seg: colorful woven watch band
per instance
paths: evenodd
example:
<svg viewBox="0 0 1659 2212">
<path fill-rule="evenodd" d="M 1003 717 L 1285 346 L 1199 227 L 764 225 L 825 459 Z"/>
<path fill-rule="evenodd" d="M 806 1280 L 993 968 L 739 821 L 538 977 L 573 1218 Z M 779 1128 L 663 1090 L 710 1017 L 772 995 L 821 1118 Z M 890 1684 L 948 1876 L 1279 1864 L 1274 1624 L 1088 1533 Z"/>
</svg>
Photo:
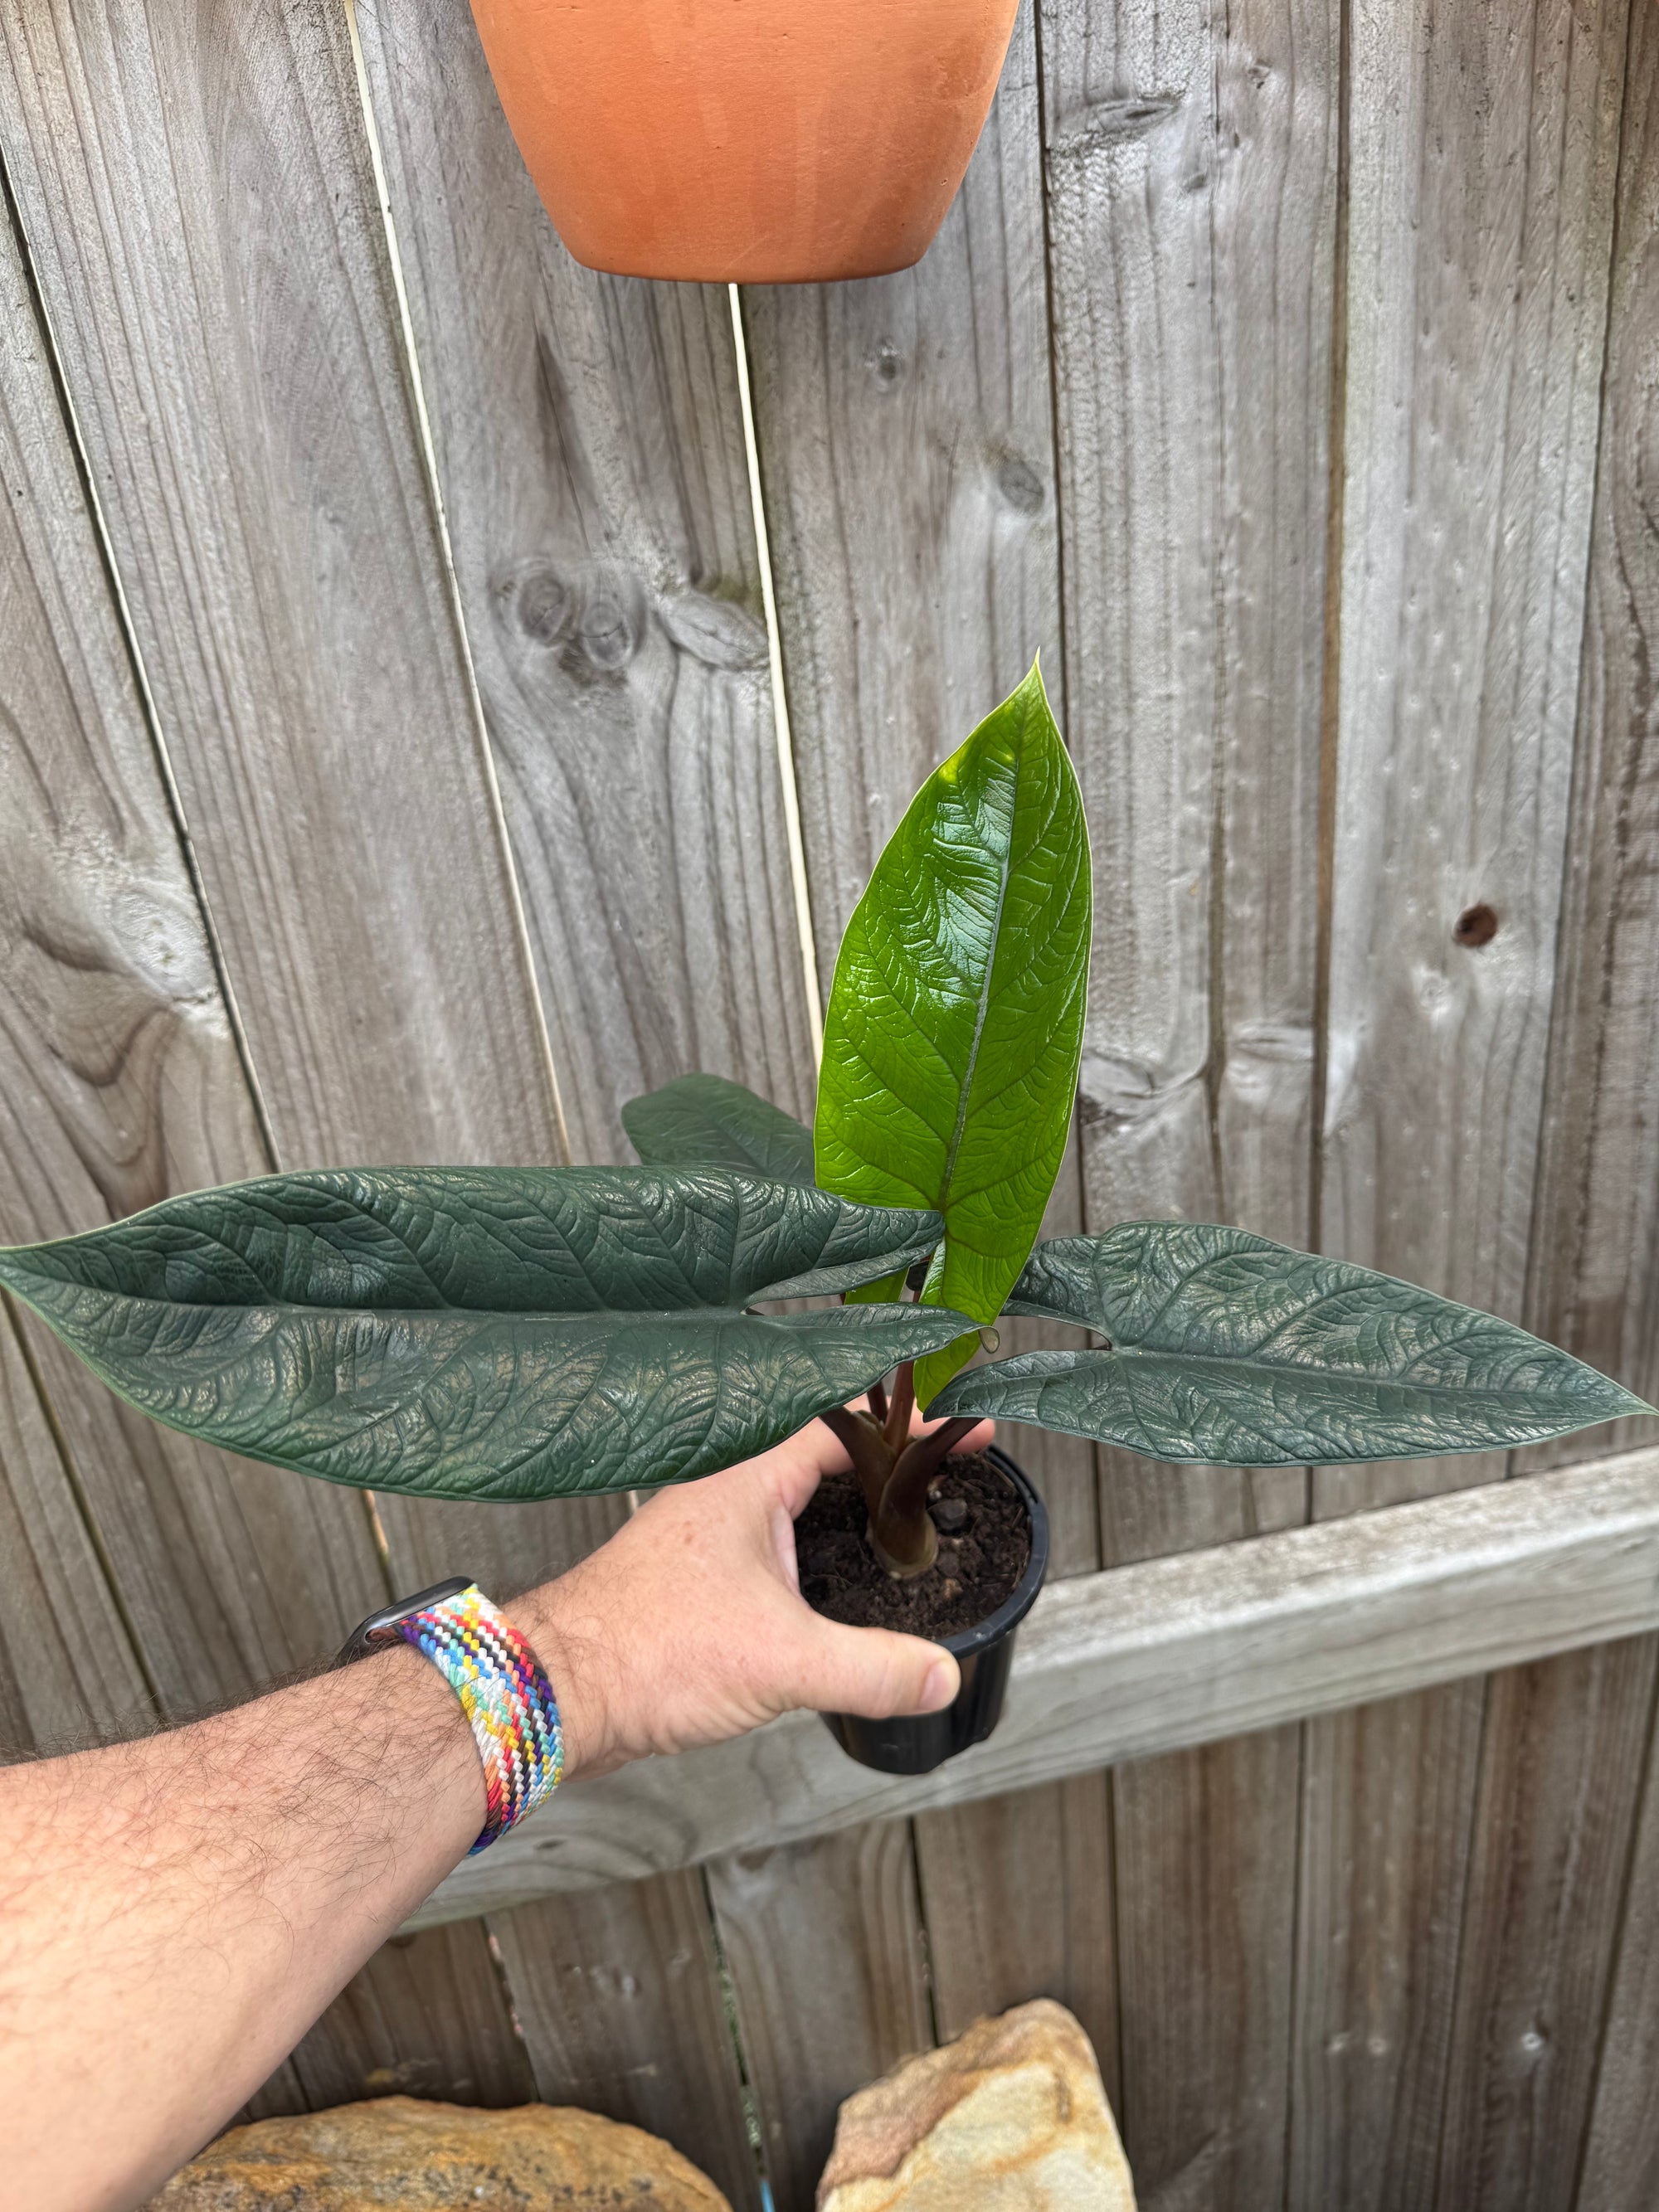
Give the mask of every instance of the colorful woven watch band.
<svg viewBox="0 0 1659 2212">
<path fill-rule="evenodd" d="M 475 1584 L 398 1621 L 396 1633 L 429 1658 L 453 1687 L 469 1720 L 484 1771 L 487 1820 L 469 1855 L 483 1850 L 550 1796 L 563 1776 L 563 1746 L 558 1709 L 552 1688 L 523 1636 Z"/>
</svg>

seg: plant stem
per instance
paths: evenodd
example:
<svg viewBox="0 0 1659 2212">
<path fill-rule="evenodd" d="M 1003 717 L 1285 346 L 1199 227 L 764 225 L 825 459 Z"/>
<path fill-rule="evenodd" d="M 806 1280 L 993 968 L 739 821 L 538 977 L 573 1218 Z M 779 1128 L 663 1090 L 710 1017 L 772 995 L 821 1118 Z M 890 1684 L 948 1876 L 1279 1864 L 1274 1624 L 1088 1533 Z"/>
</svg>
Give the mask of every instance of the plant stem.
<svg viewBox="0 0 1659 2212">
<path fill-rule="evenodd" d="M 902 1449 L 908 1436 L 910 1419 L 915 1403 L 914 1364 L 908 1361 L 901 1364 L 895 1375 L 890 1406 L 884 1424 L 886 1441 L 896 1455 Z"/>
<path fill-rule="evenodd" d="M 894 1468 L 894 1455 L 879 1428 L 867 1415 L 839 1407 L 826 1409 L 819 1417 L 847 1450 L 873 1524 Z"/>
<path fill-rule="evenodd" d="M 977 1417 L 957 1417 L 944 1421 L 938 1429 L 911 1440 L 900 1452 L 885 1484 L 878 1509 L 871 1513 L 872 1543 L 889 1571 L 905 1577 L 921 1573 L 932 1565 L 937 1552 L 937 1533 L 926 1508 L 929 1485 L 945 1456 L 977 1424 Z"/>
</svg>

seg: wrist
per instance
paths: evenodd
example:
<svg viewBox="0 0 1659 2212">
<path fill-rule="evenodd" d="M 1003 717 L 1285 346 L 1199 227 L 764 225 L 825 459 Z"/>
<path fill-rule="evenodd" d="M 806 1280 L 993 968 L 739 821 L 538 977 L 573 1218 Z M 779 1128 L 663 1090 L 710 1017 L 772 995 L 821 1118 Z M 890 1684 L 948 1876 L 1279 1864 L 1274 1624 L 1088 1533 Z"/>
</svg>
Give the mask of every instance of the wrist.
<svg viewBox="0 0 1659 2212">
<path fill-rule="evenodd" d="M 559 1710 L 566 1781 L 605 1771 L 611 1764 L 610 1719 L 604 1689 L 605 1668 L 592 1635 L 574 1626 L 572 1574 L 536 1588 L 507 1602 L 503 1608 L 529 1644 L 551 1686 Z"/>
</svg>

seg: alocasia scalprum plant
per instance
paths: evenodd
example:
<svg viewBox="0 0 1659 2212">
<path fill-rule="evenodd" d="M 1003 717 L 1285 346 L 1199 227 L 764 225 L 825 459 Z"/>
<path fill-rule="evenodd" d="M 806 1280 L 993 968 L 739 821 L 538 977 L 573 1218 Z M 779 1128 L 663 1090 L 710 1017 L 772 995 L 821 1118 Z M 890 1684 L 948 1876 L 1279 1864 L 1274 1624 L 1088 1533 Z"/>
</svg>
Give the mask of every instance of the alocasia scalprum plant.
<svg viewBox="0 0 1659 2212">
<path fill-rule="evenodd" d="M 986 1414 L 1101 1439 L 1163 1461 L 1239 1465 L 1328 1463 L 1516 1445 L 1649 1408 L 1608 1379 L 1512 1326 L 1391 1279 L 1232 1229 L 1157 1220 L 1037 1245 L 1041 1219 L 1065 1149 L 1080 1058 L 1091 921 L 1084 812 L 1036 670 L 917 793 L 847 928 L 831 993 L 814 1131 L 731 1082 L 690 1074 L 629 1105 L 623 1116 L 642 1168 L 375 1169 L 283 1175 L 174 1199 L 126 1220 L 49 1244 L 0 1249 L 0 1278 L 125 1398 L 159 1420 L 243 1454 L 341 1482 L 412 1494 L 522 1500 L 683 1481 L 746 1457 L 821 1416 L 843 1441 L 866 1498 L 876 1553 L 896 1575 L 924 1571 L 934 1553 L 927 1488 L 945 1450 Z M 1075 1325 L 1080 1346 L 967 1365 L 1002 1313 Z M 913 1405 L 942 1420 L 912 1439 Z"/>
</svg>

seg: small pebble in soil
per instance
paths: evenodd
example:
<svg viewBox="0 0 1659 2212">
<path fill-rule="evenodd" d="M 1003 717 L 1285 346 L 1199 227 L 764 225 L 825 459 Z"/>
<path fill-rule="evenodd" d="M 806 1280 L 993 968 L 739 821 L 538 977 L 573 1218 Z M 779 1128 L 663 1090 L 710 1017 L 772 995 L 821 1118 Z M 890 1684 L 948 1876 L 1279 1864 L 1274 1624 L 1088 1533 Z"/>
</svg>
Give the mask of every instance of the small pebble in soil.
<svg viewBox="0 0 1659 2212">
<path fill-rule="evenodd" d="M 1017 1585 L 1030 1556 L 1030 1527 L 1019 1495 L 994 1462 L 979 1454 L 951 1456 L 936 1482 L 928 1509 L 937 1528 L 951 1528 L 933 1566 L 919 1577 L 896 1579 L 881 1568 L 867 1544 L 867 1510 L 851 1472 L 827 1476 L 795 1525 L 802 1595 L 822 1615 L 855 1626 L 878 1626 L 939 1638 L 973 1626 L 994 1613 Z"/>
</svg>

